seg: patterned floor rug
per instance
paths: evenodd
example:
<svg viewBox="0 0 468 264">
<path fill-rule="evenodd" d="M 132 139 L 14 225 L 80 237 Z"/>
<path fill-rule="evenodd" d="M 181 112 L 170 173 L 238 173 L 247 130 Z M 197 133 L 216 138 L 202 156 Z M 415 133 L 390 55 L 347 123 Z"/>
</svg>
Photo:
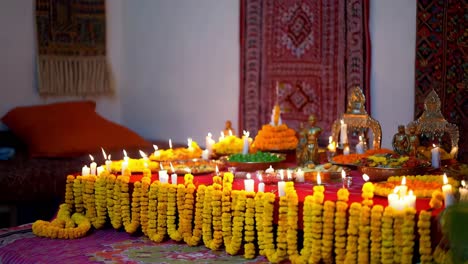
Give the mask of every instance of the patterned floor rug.
<svg viewBox="0 0 468 264">
<path fill-rule="evenodd" d="M 269 263 L 263 256 L 252 260 L 244 259 L 242 255 L 230 256 L 224 250 L 212 251 L 204 246 L 190 247 L 183 243 L 177 243 L 171 240 L 158 244 L 151 241 L 144 235 L 130 235 L 122 231 L 117 231 L 113 229 L 108 229 L 95 231 L 83 238 L 74 240 L 65 240 L 42 238 L 36 237 L 31 230 L 31 224 L 0 230 L 0 263 L 92 263 L 185 263 L 189 262 L 200 263 Z"/>
</svg>

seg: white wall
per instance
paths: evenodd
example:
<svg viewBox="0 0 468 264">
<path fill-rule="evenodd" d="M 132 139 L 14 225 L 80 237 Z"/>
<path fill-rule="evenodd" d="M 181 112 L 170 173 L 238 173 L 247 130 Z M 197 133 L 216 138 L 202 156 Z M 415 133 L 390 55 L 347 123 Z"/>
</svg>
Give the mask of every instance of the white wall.
<svg viewBox="0 0 468 264">
<path fill-rule="evenodd" d="M 371 0 L 370 27 L 372 51 L 371 72 L 371 98 L 372 116 L 379 121 L 382 127 L 383 141 L 381 146 L 391 148 L 392 137 L 397 131 L 398 124 L 407 125 L 410 121 L 414 120 L 414 89 L 415 67 L 416 12 L 416 1 L 412 0 Z"/>
<path fill-rule="evenodd" d="M 211 131 L 217 137 L 227 119 L 232 120 L 234 127 L 238 129 L 239 65 L 239 2 L 230 0 L 176 0 L 139 0 L 137 5 L 135 1 L 126 1 L 125 10 L 125 52 L 126 56 L 125 71 L 127 77 L 126 88 L 121 95 L 124 124 L 137 129 L 144 137 L 168 140 L 171 137 L 173 142 L 186 142 L 187 137 L 192 137 L 201 145 L 205 144 L 204 137 Z"/>
<path fill-rule="evenodd" d="M 182 143 L 189 135 L 203 145 L 205 134 L 210 131 L 217 136 L 227 119 L 233 120 L 234 128 L 238 128 L 239 46 L 239 2 L 232 0 L 156 0 L 108 0 L 107 4 L 109 57 L 116 77 L 118 94 L 114 99 L 98 99 L 98 111 L 112 120 L 120 122 L 146 137 L 154 139 L 171 139 Z M 383 130 L 383 147 L 390 147 L 392 138 L 398 124 L 406 124 L 413 119 L 416 0 L 371 0 L 370 24 L 372 47 L 371 89 L 372 101 L 372 116 L 381 123 Z M 33 27 L 33 0 L 0 0 L 0 98 L 0 117 L 14 106 L 49 102 L 55 100 L 38 98 L 34 82 L 35 37 Z"/>
<path fill-rule="evenodd" d="M 116 84 L 117 96 L 110 98 L 77 97 L 61 98 L 41 98 L 38 94 L 35 76 L 36 38 L 34 24 L 34 0 L 4 0 L 0 2 L 0 47 L 0 117 L 15 106 L 30 105 L 73 100 L 92 99 L 97 101 L 97 111 L 107 118 L 117 122 L 121 122 L 121 107 L 118 93 L 121 87 L 121 79 L 122 77 L 121 68 L 123 56 L 121 55 L 122 47 L 122 0 L 115 0 L 109 1 L 107 6 L 108 10 L 108 52 L 112 69 L 116 79 Z"/>
</svg>

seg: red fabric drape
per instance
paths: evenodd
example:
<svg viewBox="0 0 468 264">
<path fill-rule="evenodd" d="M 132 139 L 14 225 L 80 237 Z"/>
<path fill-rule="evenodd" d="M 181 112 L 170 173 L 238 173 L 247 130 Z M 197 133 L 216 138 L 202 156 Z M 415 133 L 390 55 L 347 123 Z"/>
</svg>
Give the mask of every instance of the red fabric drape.
<svg viewBox="0 0 468 264">
<path fill-rule="evenodd" d="M 323 137 L 328 137 L 331 130 L 331 125 L 345 110 L 347 91 L 355 86 L 361 86 L 366 96 L 366 110 L 370 112 L 369 70 L 370 62 L 370 42 L 368 26 L 369 0 L 357 0 L 301 1 L 241 0 L 240 32 L 241 66 L 239 128 L 255 134 L 263 124 L 269 123 L 272 108 L 277 101 L 281 107 L 283 121 L 296 130 L 300 122 L 304 122 L 310 114 L 316 115 L 319 121 L 318 125 L 324 129 Z"/>
</svg>

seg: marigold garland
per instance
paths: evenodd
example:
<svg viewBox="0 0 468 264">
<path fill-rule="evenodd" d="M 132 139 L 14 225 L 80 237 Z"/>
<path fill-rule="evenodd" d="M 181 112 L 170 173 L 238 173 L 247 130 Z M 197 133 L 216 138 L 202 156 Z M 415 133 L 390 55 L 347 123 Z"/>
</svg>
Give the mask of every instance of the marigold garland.
<svg viewBox="0 0 468 264">
<path fill-rule="evenodd" d="M 393 225 L 394 233 L 394 244 L 393 242 L 394 248 L 394 263 L 399 263 L 401 262 L 403 246 L 403 233 L 402 231 L 404 219 L 404 215 L 403 211 L 395 210 L 393 215 L 394 219 Z"/>
<path fill-rule="evenodd" d="M 203 223 L 202 227 L 203 241 L 205 246 L 213 250 L 218 250 L 221 246 L 223 242 L 222 231 L 222 219 L 221 204 L 222 192 L 220 182 L 221 184 L 221 179 L 218 175 L 213 178 L 213 185 L 207 187 L 205 194 L 205 198 L 203 212 Z"/>
<path fill-rule="evenodd" d="M 140 209 L 141 211 L 140 205 L 142 193 L 142 185 L 140 181 L 138 181 L 134 183 L 134 188 L 132 193 L 131 206 L 131 214 L 130 219 L 124 221 L 124 227 L 126 232 L 130 234 L 131 234 L 135 233 L 138 229 L 140 225 Z M 128 181 L 127 183 L 127 188 L 128 186 Z"/>
<path fill-rule="evenodd" d="M 100 174 L 102 175 L 97 176 L 96 181 L 94 186 L 96 213 L 96 218 L 94 222 L 93 221 L 93 226 L 97 229 L 103 228 L 105 224 L 107 219 L 107 196 L 106 179 L 108 174 L 107 172 L 105 173 Z"/>
<path fill-rule="evenodd" d="M 121 186 L 120 182 L 122 176 L 118 176 L 117 178 L 116 176 L 113 186 L 113 193 L 112 198 L 113 196 L 112 203 L 112 210 L 113 210 L 112 214 L 108 214 L 111 216 L 111 225 L 112 225 L 114 229 L 120 229 L 122 225 L 121 204 Z"/>
<path fill-rule="evenodd" d="M 82 177 L 83 197 L 83 202 L 85 210 L 85 214 L 88 219 L 90 220 L 94 227 L 95 224 L 96 225 L 97 214 L 96 209 L 95 197 L 94 193 L 95 189 L 96 176 L 94 175 L 88 175 Z"/>
<path fill-rule="evenodd" d="M 382 220 L 382 228 L 381 226 L 382 234 L 382 240 L 381 245 L 382 243 L 381 256 L 381 264 L 391 264 L 394 260 L 393 256 L 394 252 L 394 246 L 393 241 L 394 243 L 393 214 L 393 208 L 389 206 L 386 206 L 383 213 Z"/>
<path fill-rule="evenodd" d="M 319 263 L 321 259 L 322 235 L 323 222 L 322 221 L 323 208 L 324 194 L 324 185 L 318 185 L 313 187 L 313 197 L 314 203 L 313 201 L 311 212 L 312 210 L 312 233 L 311 250 L 311 254 L 308 259 L 308 263 Z"/>
<path fill-rule="evenodd" d="M 264 210 L 264 204 L 263 200 L 264 192 L 257 192 L 255 196 L 255 221 L 256 225 L 255 226 L 257 233 L 257 242 L 259 250 L 259 255 L 264 256 L 266 256 L 265 255 L 264 248 L 265 250 L 264 238 L 263 234 L 264 230 L 263 216 Z"/>
<path fill-rule="evenodd" d="M 293 259 L 293 263 L 303 263 L 307 262 L 311 254 L 312 247 L 313 233 L 313 224 L 314 226 L 313 217 L 313 212 L 312 208 L 315 201 L 313 195 L 309 195 L 305 197 L 303 209 L 303 230 L 304 236 L 303 247 L 300 253 L 300 258 Z"/>
<path fill-rule="evenodd" d="M 431 231 L 431 212 L 425 211 L 427 210 L 423 210 L 419 212 L 419 217 L 417 225 L 418 226 L 419 242 L 419 251 L 421 264 L 428 264 L 432 263 L 432 256 Z"/>
<path fill-rule="evenodd" d="M 365 182 L 362 188 L 362 197 L 363 199 L 362 204 L 366 206 L 371 207 L 373 204 L 374 191 L 375 189 L 374 184 L 371 182 Z"/>
<path fill-rule="evenodd" d="M 381 229 L 382 225 L 382 215 L 384 209 L 382 205 L 376 205 L 372 207 L 371 213 L 370 232 L 370 239 L 371 243 L 370 252 L 370 263 L 375 264 L 381 263 L 381 249 L 382 233 Z"/>
<path fill-rule="evenodd" d="M 335 202 L 331 201 L 325 201 L 323 215 L 322 219 L 323 224 L 322 241 L 322 246 L 321 250 L 322 258 L 323 262 L 327 264 L 329 263 L 333 263 L 333 258 L 334 228 L 335 206 Z"/>
<path fill-rule="evenodd" d="M 360 216 L 362 207 L 360 203 L 355 202 L 351 204 L 349 212 L 349 222 L 347 230 L 347 237 L 346 252 L 345 263 L 357 263 L 358 243 Z"/>
<path fill-rule="evenodd" d="M 406 263 L 410 264 L 412 263 L 415 235 L 414 236 L 415 231 L 414 229 L 415 225 L 415 221 L 416 209 L 409 207 L 404 209 L 404 219 L 402 228 L 403 242 L 401 263 L 406 264 Z"/>
<path fill-rule="evenodd" d="M 334 221 L 335 227 L 335 250 L 334 248 L 335 256 L 335 262 L 339 264 L 344 263 L 346 254 L 346 240 L 347 214 L 349 195 L 349 191 L 344 188 L 340 188 L 337 194 L 338 201 L 336 202 L 335 223 Z"/>
<path fill-rule="evenodd" d="M 74 208 L 74 202 L 73 187 L 75 178 L 76 177 L 72 175 L 68 175 L 66 180 L 65 193 L 65 202 L 70 210 L 73 210 Z"/>
<path fill-rule="evenodd" d="M 244 248 L 244 258 L 248 259 L 252 259 L 256 257 L 255 236 L 255 193 L 251 192 L 247 194 L 246 207 L 245 216 L 244 223 L 245 221 L 244 232 L 244 239 L 245 243 Z"/>
<path fill-rule="evenodd" d="M 232 183 L 234 178 L 232 173 L 225 173 L 223 179 L 223 188 L 222 201 L 221 199 L 222 205 L 222 231 L 224 243 L 226 250 L 229 254 L 228 247 L 233 253 L 233 247 L 231 246 L 232 238 L 232 223 L 233 221 L 231 212 L 236 209 L 236 204 L 235 197 L 240 193 L 236 192 L 232 192 Z"/>
<path fill-rule="evenodd" d="M 370 233 L 370 224 L 371 210 L 369 206 L 365 205 L 364 204 L 361 208 L 359 221 L 359 225 L 358 248 L 358 263 L 362 264 L 367 263 L 369 263 L 369 251 L 370 237 L 369 239 Z M 373 200 L 369 200 L 367 201 L 371 201 Z"/>
<path fill-rule="evenodd" d="M 140 208 L 140 223 L 143 233 L 146 233 L 146 230 L 148 226 L 148 217 L 149 195 L 149 190 L 151 183 L 151 171 L 147 168 L 146 167 L 143 171 L 143 176 L 141 180 L 141 187 Z"/>
<path fill-rule="evenodd" d="M 241 247 L 243 238 L 244 224 L 244 219 L 246 207 L 247 193 L 243 190 L 237 190 L 232 193 L 236 193 L 237 197 L 234 212 L 233 210 L 232 228 L 232 232 L 228 232 L 232 235 L 231 236 L 228 243 L 225 243 L 226 251 L 228 254 L 233 255 L 237 254 Z M 227 241 L 227 239 L 224 240 Z M 224 229 L 223 232 L 224 234 Z"/>
<path fill-rule="evenodd" d="M 76 177 L 73 183 L 73 194 L 74 198 L 75 210 L 77 213 L 84 213 L 83 195 L 83 191 L 82 178 L 84 177 L 80 175 Z"/>
<path fill-rule="evenodd" d="M 205 185 L 199 185 L 197 191 L 196 196 L 194 222 L 192 229 L 192 224 L 190 220 L 190 228 L 188 228 L 184 235 L 184 241 L 190 246 L 196 246 L 200 243 L 202 236 L 203 216 L 206 187 Z M 193 185 L 193 190 L 190 186 L 188 190 L 193 194 L 195 188 Z M 188 209 L 186 206 L 186 210 Z"/>
<path fill-rule="evenodd" d="M 184 216 L 184 209 L 185 189 L 185 185 L 181 184 L 177 185 L 169 185 L 168 196 L 167 222 L 167 231 L 170 238 L 175 241 L 181 241 L 183 238 L 183 226 L 181 223 Z M 179 224 L 177 228 L 176 220 L 179 215 Z"/>
<path fill-rule="evenodd" d="M 299 254 L 297 242 L 298 238 L 297 236 L 298 230 L 297 232 L 298 226 L 298 197 L 297 193 L 293 187 L 286 189 L 286 196 L 288 201 L 287 222 L 288 226 L 287 237 L 287 247 L 289 258 L 293 263 L 296 263 L 300 257 Z"/>
<path fill-rule="evenodd" d="M 263 237 L 264 251 L 267 258 L 270 262 L 274 263 L 278 263 L 282 261 L 287 258 L 287 214 L 288 206 L 287 197 L 285 196 L 280 197 L 279 201 L 278 224 L 276 238 L 276 246 L 274 241 L 273 226 L 273 219 L 274 209 L 275 195 L 271 193 L 265 193 L 262 198 L 263 198 L 264 207 L 263 210 Z"/>
<path fill-rule="evenodd" d="M 107 214 L 109 218 L 111 223 L 114 221 L 114 186 L 116 178 L 115 174 L 111 174 L 106 177 L 106 200 Z"/>
</svg>

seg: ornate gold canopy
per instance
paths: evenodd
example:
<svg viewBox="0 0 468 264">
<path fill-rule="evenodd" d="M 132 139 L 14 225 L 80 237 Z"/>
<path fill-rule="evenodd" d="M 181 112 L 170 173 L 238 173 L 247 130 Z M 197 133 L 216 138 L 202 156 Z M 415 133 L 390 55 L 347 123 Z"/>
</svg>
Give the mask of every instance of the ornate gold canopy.
<svg viewBox="0 0 468 264">
<path fill-rule="evenodd" d="M 341 118 L 348 127 L 348 128 L 362 130 L 366 130 L 370 128 L 374 134 L 373 141 L 373 148 L 380 149 L 381 145 L 381 141 L 382 133 L 380 123 L 369 116 L 365 108 L 365 97 L 359 86 L 352 88 L 348 97 L 347 108 L 345 113 L 338 119 L 334 121 L 332 128 L 332 137 L 335 142 L 338 142 L 338 137 L 340 132 Z"/>
<path fill-rule="evenodd" d="M 459 133 L 458 127 L 454 124 L 450 123 L 445 119 L 440 110 L 441 106 L 441 102 L 439 97 L 433 89 L 426 98 L 424 104 L 424 111 L 422 115 L 416 120 L 409 123 L 408 127 L 412 126 L 416 126 L 416 133 L 421 136 L 422 135 L 432 139 L 436 137 L 440 138 L 446 133 L 450 136 L 451 144 L 451 148 L 457 147 L 458 149 Z"/>
</svg>

